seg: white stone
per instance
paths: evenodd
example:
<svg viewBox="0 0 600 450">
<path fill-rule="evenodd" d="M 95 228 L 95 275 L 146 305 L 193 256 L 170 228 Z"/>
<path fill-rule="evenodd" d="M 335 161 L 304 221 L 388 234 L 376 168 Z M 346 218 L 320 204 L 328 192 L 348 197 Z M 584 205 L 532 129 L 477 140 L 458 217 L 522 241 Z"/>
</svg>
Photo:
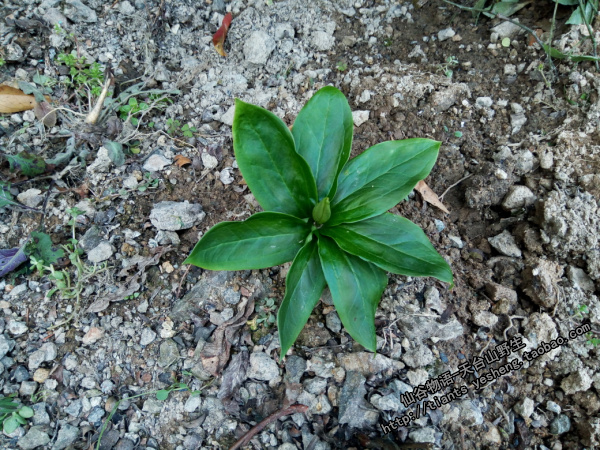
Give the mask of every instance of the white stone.
<svg viewBox="0 0 600 450">
<path fill-rule="evenodd" d="M 254 31 L 246 41 L 243 48 L 244 57 L 249 62 L 253 64 L 262 65 L 266 63 L 271 53 L 275 48 L 276 45 L 274 39 L 269 34 L 264 31 Z"/>
<path fill-rule="evenodd" d="M 112 247 L 108 241 L 103 240 L 94 248 L 88 252 L 88 260 L 93 263 L 99 263 L 108 260 L 112 256 L 114 252 Z"/>
<path fill-rule="evenodd" d="M 509 191 L 503 201 L 502 204 L 503 209 L 510 211 L 519 209 L 530 206 L 535 202 L 536 196 L 527 186 L 516 185 L 510 187 Z"/>
<path fill-rule="evenodd" d="M 207 153 L 202 153 L 201 157 L 203 165 L 206 169 L 211 170 L 217 167 L 218 163 L 218 162 L 217 158 Z"/>
<path fill-rule="evenodd" d="M 235 111 L 235 105 L 232 105 L 226 112 L 222 114 L 219 120 L 223 123 L 229 126 L 232 126 L 233 124 L 234 115 Z"/>
<path fill-rule="evenodd" d="M 438 37 L 439 41 L 444 41 L 451 38 L 456 34 L 454 30 L 451 28 L 445 28 L 447 29 L 440 30 L 438 33 Z"/>
<path fill-rule="evenodd" d="M 164 156 L 160 154 L 152 154 L 143 165 L 143 169 L 149 172 L 156 172 L 161 170 L 165 167 L 171 164 L 171 161 Z"/>
<path fill-rule="evenodd" d="M 352 112 L 352 116 L 354 124 L 357 127 L 361 126 L 364 123 L 369 120 L 370 111 L 368 110 L 358 110 Z"/>
<path fill-rule="evenodd" d="M 312 36 L 311 41 L 312 45 L 319 51 L 325 51 L 330 50 L 334 46 L 335 42 L 335 37 L 323 31 L 316 31 Z"/>
</svg>

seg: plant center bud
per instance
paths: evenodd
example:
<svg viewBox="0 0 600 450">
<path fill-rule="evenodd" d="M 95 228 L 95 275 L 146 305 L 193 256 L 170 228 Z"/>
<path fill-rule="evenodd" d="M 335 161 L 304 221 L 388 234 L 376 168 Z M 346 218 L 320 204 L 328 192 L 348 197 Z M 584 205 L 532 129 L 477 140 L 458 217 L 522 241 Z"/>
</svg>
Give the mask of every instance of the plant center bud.
<svg viewBox="0 0 600 450">
<path fill-rule="evenodd" d="M 330 202 L 328 197 L 326 197 L 318 203 L 314 208 L 312 214 L 314 220 L 319 224 L 323 224 L 328 221 L 331 215 Z"/>
</svg>

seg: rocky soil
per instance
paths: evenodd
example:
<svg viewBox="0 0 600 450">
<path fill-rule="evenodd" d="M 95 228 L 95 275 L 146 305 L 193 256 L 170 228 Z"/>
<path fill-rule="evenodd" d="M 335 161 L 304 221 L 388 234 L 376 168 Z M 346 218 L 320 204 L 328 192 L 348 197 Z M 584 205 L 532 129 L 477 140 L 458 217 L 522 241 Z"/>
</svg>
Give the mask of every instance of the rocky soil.
<svg viewBox="0 0 600 450">
<path fill-rule="evenodd" d="M 600 206 L 600 79 L 593 62 L 554 61 L 556 68 L 544 65 L 545 54 L 517 25 L 486 19 L 431 0 L 419 9 L 410 2 L 383 0 L 230 0 L 139 0 L 133 1 L 3 0 L 0 81 L 31 80 L 37 72 L 57 81 L 52 88 L 53 103 L 64 108 L 55 127 L 46 130 L 29 112 L 0 116 L 0 147 L 9 155 L 25 150 L 49 159 L 65 149 L 64 129 L 77 136 L 77 148 L 87 150 L 87 163 L 57 166 L 54 179 L 13 180 L 12 194 L 28 207 L 43 209 L 45 229 L 55 244 L 66 244 L 72 235 L 67 208 L 81 208 L 75 229 L 87 265 L 106 264 L 106 269 L 86 280 L 80 304 L 56 294 L 47 296 L 54 283 L 36 271 L 0 280 L 0 392 L 34 408 L 35 416 L 11 433 L 0 435 L 1 448 L 94 448 L 106 423 L 99 449 L 228 449 L 258 422 L 296 402 L 308 406 L 308 412 L 284 416 L 256 434 L 247 448 L 283 449 L 398 448 L 404 443 L 428 444 L 428 448 L 594 448 L 600 446 L 600 366 L 596 341 L 600 324 Z M 438 162 L 426 181 L 451 211 L 447 215 L 414 193 L 393 210 L 420 225 L 456 273 L 454 289 L 430 279 L 391 276 L 377 313 L 378 354 L 374 356 L 349 339 L 326 293 L 294 347 L 279 364 L 277 328 L 269 321 L 283 295 L 287 266 L 248 272 L 209 272 L 181 264 L 202 233 L 223 220 L 243 220 L 259 208 L 242 179 L 233 155 L 231 132 L 234 97 L 268 108 L 290 124 L 302 106 L 320 86 L 335 85 L 347 95 L 356 125 L 352 156 L 383 140 L 426 137 L 443 141 Z M 140 150 L 117 167 L 102 143 L 111 132 L 100 124 L 91 143 L 74 119 L 87 112 L 87 100 L 72 95 L 56 57 L 72 51 L 112 68 L 119 92 L 142 80 L 150 88 L 180 91 L 165 108 L 150 111 L 138 130 L 126 123 L 119 137 L 134 134 L 129 143 Z M 0 248 L 18 248 L 39 225 L 41 214 L 11 206 L 0 210 Z M 555 30 L 555 45 L 561 52 L 593 52 L 586 27 L 568 26 Z M 547 38 L 553 8 L 534 3 L 514 16 Z M 227 11 L 234 15 L 222 58 L 215 52 L 211 39 Z M 473 380 L 509 363 L 519 367 L 477 388 Z M 168 118 L 196 128 L 193 138 L 169 131 Z M 568 339 L 532 360 L 530 352 L 561 337 Z M 436 399 L 463 386 L 466 392 L 433 409 Z M 407 394 L 424 392 L 419 403 L 406 406 Z M 556 21 L 563 24 L 571 10 L 561 7 Z M 172 389 L 166 401 L 157 399 L 155 391 Z M 590 332 L 568 336 L 583 324 Z M 408 423 L 390 423 L 411 413 Z M 179 154 L 192 162 L 179 167 Z M 0 176 L 9 179 L 8 167 L 1 167 Z M 76 267 L 63 265 L 75 277 Z M 432 402 L 425 413 L 422 400 Z"/>
</svg>

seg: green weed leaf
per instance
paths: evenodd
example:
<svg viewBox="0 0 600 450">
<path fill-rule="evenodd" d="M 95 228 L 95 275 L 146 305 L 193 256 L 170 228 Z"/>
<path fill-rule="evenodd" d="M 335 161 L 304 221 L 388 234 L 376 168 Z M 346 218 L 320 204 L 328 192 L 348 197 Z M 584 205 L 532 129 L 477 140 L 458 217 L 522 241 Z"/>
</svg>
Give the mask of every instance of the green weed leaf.
<svg viewBox="0 0 600 450">
<path fill-rule="evenodd" d="M 43 260 L 46 265 L 56 264 L 59 258 L 64 257 L 64 252 L 61 248 L 54 246 L 49 235 L 42 232 L 32 232 L 30 244 L 27 246 L 26 250 L 27 254 L 34 257 L 39 260 Z"/>
<path fill-rule="evenodd" d="M 104 146 L 108 151 L 108 155 L 111 160 L 117 167 L 123 165 L 125 162 L 125 156 L 123 150 L 123 145 L 120 143 L 112 141 L 104 141 Z"/>
<path fill-rule="evenodd" d="M 353 125 L 352 113 L 345 96 L 337 89 L 333 87 L 324 87 L 317 92 L 306 104 L 299 113 L 293 125 L 292 131 L 297 151 L 308 163 L 317 184 L 319 200 L 328 196 L 332 198 L 335 193 L 337 177 L 349 157 L 352 143 Z"/>
<path fill-rule="evenodd" d="M 301 248 L 310 231 L 310 226 L 304 221 L 286 214 L 271 212 L 262 212 L 252 216 L 244 222 L 223 222 L 216 225 L 208 231 L 196 245 L 183 264 L 192 264 L 209 270 L 236 270 L 261 269 L 281 264 L 292 260 Z"/>
<path fill-rule="evenodd" d="M 29 177 L 38 175 L 44 173 L 46 169 L 46 163 L 42 158 L 25 151 L 23 151 L 16 155 L 7 155 L 6 157 L 9 163 L 11 172 L 20 172 L 24 175 Z"/>
<path fill-rule="evenodd" d="M 19 409 L 18 414 L 25 419 L 30 418 L 34 416 L 34 412 L 33 409 L 27 406 L 24 406 Z"/>
<path fill-rule="evenodd" d="M 156 392 L 156 398 L 161 401 L 165 401 L 168 397 L 169 395 L 169 391 L 164 389 Z"/>
<path fill-rule="evenodd" d="M 376 338 L 374 322 L 375 313 L 382 294 L 387 284 L 387 278 L 386 273 L 375 265 L 341 250 L 334 241 L 321 235 L 318 242 L 319 254 L 324 274 L 332 296 L 333 302 L 343 325 L 352 338 L 369 350 L 376 352 Z"/>
<path fill-rule="evenodd" d="M 437 158 L 439 148 L 441 143 L 433 140 L 416 138 L 399 141 L 390 141 L 377 144 L 347 163 L 340 174 L 337 193 L 332 202 L 332 216 L 328 225 L 334 225 L 362 220 L 382 214 L 397 204 L 409 194 L 417 183 L 428 175 Z"/>
<path fill-rule="evenodd" d="M 3 423 L 3 431 L 7 434 L 9 434 L 13 432 L 19 427 L 19 423 L 15 417 L 16 416 L 11 416 L 7 418 L 6 418 Z"/>
<path fill-rule="evenodd" d="M 267 211 L 287 213 L 296 217 L 308 217 L 317 201 L 316 185 L 307 162 L 296 152 L 292 135 L 285 123 L 271 112 L 257 106 L 245 103 L 236 98 L 233 131 L 234 150 L 238 165 L 248 186 L 261 206 Z"/>
<path fill-rule="evenodd" d="M 10 205 L 11 205 L 15 203 L 13 195 L 10 192 L 10 183 L 7 183 L 0 181 L 0 208 Z"/>
<path fill-rule="evenodd" d="M 281 359 L 297 338 L 319 300 L 326 285 L 325 278 L 322 270 L 318 252 L 317 239 L 312 239 L 302 248 L 295 258 L 286 278 L 286 291 L 277 316 L 277 320 L 281 345 Z"/>
<path fill-rule="evenodd" d="M 343 224 L 331 228 L 325 227 L 321 233 L 334 239 L 341 249 L 351 254 L 362 257 L 389 272 L 410 276 L 432 276 L 449 283 L 453 282 L 452 272 L 448 264 L 437 252 L 421 228 L 406 218 L 387 213 L 370 219 L 350 224 Z"/>
</svg>

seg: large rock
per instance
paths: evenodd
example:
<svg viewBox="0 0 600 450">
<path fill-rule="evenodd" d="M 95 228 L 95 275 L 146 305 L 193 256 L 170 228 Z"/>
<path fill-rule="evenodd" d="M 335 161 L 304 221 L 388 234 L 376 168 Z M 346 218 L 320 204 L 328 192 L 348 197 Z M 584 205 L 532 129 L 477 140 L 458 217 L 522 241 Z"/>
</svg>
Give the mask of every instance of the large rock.
<svg viewBox="0 0 600 450">
<path fill-rule="evenodd" d="M 156 204 L 150 214 L 150 219 L 153 225 L 159 230 L 176 231 L 190 228 L 202 221 L 206 214 L 204 213 L 200 204 L 191 204 L 187 201 L 182 202 L 164 201 Z"/>
</svg>

